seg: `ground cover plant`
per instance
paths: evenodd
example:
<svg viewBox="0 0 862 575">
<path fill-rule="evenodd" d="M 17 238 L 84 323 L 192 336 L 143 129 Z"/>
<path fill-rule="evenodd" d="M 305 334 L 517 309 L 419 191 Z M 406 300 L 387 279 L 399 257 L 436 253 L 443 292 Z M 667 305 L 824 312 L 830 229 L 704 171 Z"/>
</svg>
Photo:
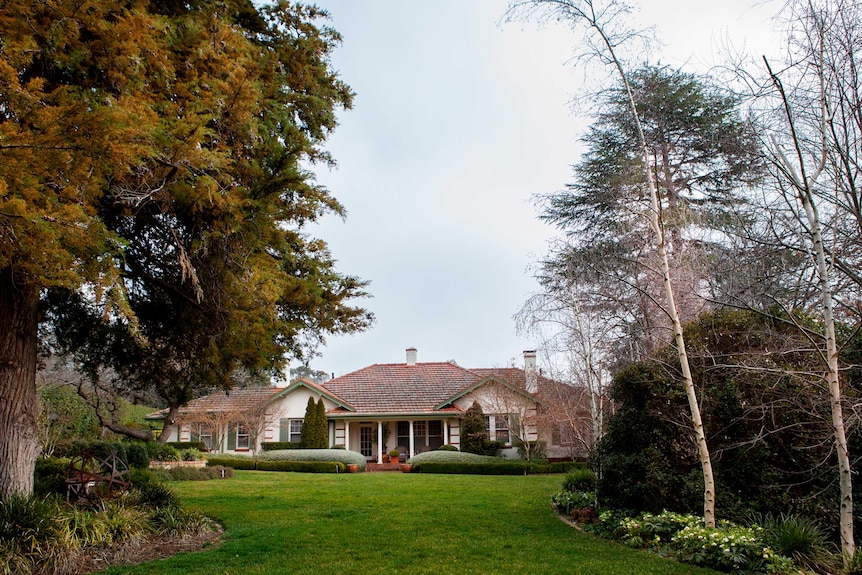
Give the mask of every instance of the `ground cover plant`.
<svg viewBox="0 0 862 575">
<path fill-rule="evenodd" d="M 557 519 L 547 500 L 558 487 L 562 476 L 487 476 L 369 473 L 332 475 L 238 471 L 233 479 L 206 483 L 183 482 L 171 485 L 183 502 L 217 519 L 225 528 L 224 542 L 219 548 L 135 566 L 110 568 L 104 575 L 208 575 L 212 573 L 239 575 L 349 573 L 467 575 L 492 573 L 554 575 L 562 573 L 595 574 L 681 575 L 715 573 L 681 564 L 581 533 Z"/>
<path fill-rule="evenodd" d="M 95 555 L 122 555 L 129 547 L 159 536 L 178 539 L 215 531 L 218 526 L 198 512 L 182 508 L 170 488 L 151 479 L 147 481 L 143 472 L 135 475 L 139 481 L 133 489 L 119 496 L 83 501 L 78 505 L 69 504 L 56 494 L 30 497 L 13 496 L 0 502 L 0 575 L 59 574 L 89 572 L 89 559 Z"/>
</svg>

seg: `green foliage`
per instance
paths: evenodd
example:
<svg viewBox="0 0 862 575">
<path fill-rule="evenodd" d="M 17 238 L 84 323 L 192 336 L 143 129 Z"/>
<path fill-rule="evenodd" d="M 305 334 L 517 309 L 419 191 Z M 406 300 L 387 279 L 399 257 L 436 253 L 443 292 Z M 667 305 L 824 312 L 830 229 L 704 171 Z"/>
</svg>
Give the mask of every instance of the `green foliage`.
<svg viewBox="0 0 862 575">
<path fill-rule="evenodd" d="M 775 508 L 811 517 L 825 525 L 832 525 L 837 494 L 833 466 L 824 464 L 831 456 L 830 428 L 821 423 L 829 420 L 829 403 L 818 401 L 806 374 L 818 372 L 820 359 L 811 351 L 807 336 L 781 317 L 742 311 L 726 310 L 705 314 L 685 327 L 690 364 L 700 397 L 706 434 L 712 451 L 721 455 L 713 459 L 717 493 L 716 510 L 729 519 L 742 521 L 753 512 L 767 513 Z M 684 430 L 690 427 L 687 403 L 676 367 L 676 351 L 669 348 L 656 353 L 654 359 L 631 365 L 616 374 L 610 395 L 618 408 L 609 420 L 597 452 L 603 474 L 596 489 L 602 507 L 648 511 L 702 512 L 703 483 L 696 447 Z M 812 319 L 798 313 L 792 320 L 802 325 L 811 325 Z M 855 342 L 850 342 L 843 353 L 855 353 Z M 851 445 L 859 438 L 858 431 L 850 430 Z"/>
<path fill-rule="evenodd" d="M 216 465 L 204 467 L 176 467 L 168 469 L 157 469 L 152 472 L 162 481 L 204 481 L 220 479 L 226 479 L 234 477 L 234 468 Z"/>
<path fill-rule="evenodd" d="M 564 491 L 573 492 L 591 492 L 595 490 L 596 482 L 596 477 L 592 470 L 586 467 L 575 467 L 568 472 L 563 480 L 562 487 Z"/>
<path fill-rule="evenodd" d="M 645 513 L 631 518 L 607 511 L 600 514 L 598 523 L 584 527 L 589 531 L 617 540 L 630 547 L 643 548 L 665 555 L 670 555 L 682 562 L 735 573 L 790 573 L 794 562 L 771 547 L 767 530 L 758 525 L 744 527 L 728 521 L 720 521 L 716 528 L 705 528 L 703 518 L 666 511 L 659 514 Z"/>
<path fill-rule="evenodd" d="M 247 458 L 236 458 L 219 457 L 208 459 L 207 466 L 220 466 L 240 470 L 275 471 L 310 473 L 345 473 L 346 465 L 340 461 L 331 460 L 327 461 L 303 460 L 263 460 Z"/>
<path fill-rule="evenodd" d="M 485 455 L 484 444 L 487 441 L 485 433 L 485 423 L 484 414 L 481 407 L 475 400 L 472 405 L 466 411 L 464 417 L 461 421 L 460 430 L 460 443 L 462 452 Z"/>
<path fill-rule="evenodd" d="M 366 458 L 359 452 L 343 449 L 302 449 L 300 450 L 291 450 L 271 451 L 262 455 L 260 459 L 271 461 L 328 461 L 339 462 L 345 464 L 356 464 L 360 466 L 360 469 L 364 469 L 366 464 Z"/>
<path fill-rule="evenodd" d="M 131 469 L 146 469 L 150 461 L 149 452 L 146 444 L 138 442 L 126 444 L 126 451 L 127 463 Z"/>
<path fill-rule="evenodd" d="M 795 564 L 810 570 L 818 572 L 833 572 L 836 567 L 832 550 L 825 532 L 815 521 L 810 518 L 796 515 L 787 515 L 781 514 L 776 517 L 770 514 L 758 518 L 757 523 L 764 528 L 764 538 L 769 547 L 777 554 L 791 558 Z"/>
<path fill-rule="evenodd" d="M 315 418 L 315 437 L 314 446 L 321 449 L 328 447 L 329 439 L 328 435 L 329 431 L 326 415 L 326 408 L 322 397 L 320 397 L 316 405 Z"/>
<path fill-rule="evenodd" d="M 265 451 L 286 450 L 299 449 L 301 446 L 300 442 L 262 442 L 261 445 L 262 451 L 267 452 Z"/>
<path fill-rule="evenodd" d="M 444 444 L 444 445 L 439 446 L 438 451 L 459 451 L 458 447 L 455 446 L 450 444 Z"/>
<path fill-rule="evenodd" d="M 494 461 L 476 462 L 450 461 L 421 461 L 417 463 L 411 458 L 414 473 L 463 474 L 488 475 L 532 475 L 558 473 L 562 471 L 561 467 L 550 464 L 544 464 L 515 460 L 507 460 L 493 457 Z"/>
<path fill-rule="evenodd" d="M 180 504 L 172 490 L 160 482 L 156 481 L 149 481 L 135 484 L 134 489 L 128 496 L 135 505 L 141 505 L 156 509 L 167 507 L 176 507 Z"/>
<path fill-rule="evenodd" d="M 180 452 L 173 446 L 156 442 L 149 442 L 147 445 L 150 460 L 155 461 L 180 461 L 181 457 Z"/>
<path fill-rule="evenodd" d="M 319 442 L 319 420 L 317 406 L 313 398 L 309 396 L 301 431 L 300 440 L 300 447 L 304 449 L 313 449 L 326 448 L 325 444 L 321 445 Z"/>
<path fill-rule="evenodd" d="M 203 442 L 197 441 L 193 441 L 189 442 L 168 442 L 164 444 L 174 448 L 180 451 L 190 449 L 194 449 L 200 452 L 207 451 L 206 446 Z"/>
<path fill-rule="evenodd" d="M 203 3 L 123 3 L 95 0 L 84 11 L 76 0 L 60 0 L 49 5 L 23 0 L 10 0 L 0 5 L 0 110 L 0 215 L 4 241 L 0 245 L 0 292 L 11 296 L 0 301 L 2 318 L 16 309 L 26 318 L 42 316 L 54 335 L 57 349 L 73 353 L 89 375 L 110 367 L 115 377 L 102 381 L 125 393 L 155 392 L 173 410 L 207 389 L 225 387 L 239 368 L 257 374 L 278 371 L 288 356 L 305 357 L 329 335 L 364 330 L 372 321 L 371 313 L 350 303 L 364 294 L 365 282 L 339 272 L 325 243 L 309 234 L 306 227 L 327 213 L 343 214 L 343 207 L 313 177 L 309 164 L 331 162 L 323 144 L 337 123 L 335 111 L 351 107 L 353 94 L 330 67 L 330 56 L 341 37 L 325 23 L 327 14 L 316 7 L 284 2 L 260 7 L 249 2 Z M 35 320 L 22 335 L 34 350 L 38 332 Z M 14 384 L 22 392 L 35 387 L 23 374 Z M 22 327 L 3 322 L 1 340 Z M 13 436 L 18 428 L 0 429 L 0 437 Z M 35 423 L 35 404 L 25 406 Z M 15 462 L 0 461 L 13 470 Z"/>
<path fill-rule="evenodd" d="M 587 491 L 573 491 L 567 490 L 552 495 L 552 504 L 559 514 L 568 515 L 574 509 L 579 509 L 593 506 L 595 501 L 595 493 Z"/>
<path fill-rule="evenodd" d="M 34 477 L 34 495 L 38 497 L 43 497 L 52 494 L 65 496 L 66 488 L 65 479 L 70 461 L 68 458 L 39 458 L 36 462 Z"/>
<path fill-rule="evenodd" d="M 67 444 L 73 441 L 89 441 L 97 438 L 99 430 L 98 420 L 94 411 L 78 394 L 76 388 L 68 385 L 49 383 L 42 383 L 37 388 L 40 409 L 39 418 L 39 435 L 42 453 L 51 456 L 58 444 Z"/>
<path fill-rule="evenodd" d="M 505 445 L 499 441 L 490 441 L 486 436 L 485 417 L 482 409 L 478 402 L 474 401 L 470 408 L 468 408 L 461 422 L 460 439 L 461 452 L 471 453 L 488 456 L 499 456 L 502 450 Z"/>
</svg>

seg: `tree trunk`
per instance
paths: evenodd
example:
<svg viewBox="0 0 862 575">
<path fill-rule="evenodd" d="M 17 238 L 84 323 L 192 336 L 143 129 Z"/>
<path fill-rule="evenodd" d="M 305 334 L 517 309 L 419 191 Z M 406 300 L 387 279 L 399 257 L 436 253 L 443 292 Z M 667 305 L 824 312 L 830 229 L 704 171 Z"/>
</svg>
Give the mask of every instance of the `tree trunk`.
<svg viewBox="0 0 862 575">
<path fill-rule="evenodd" d="M 163 444 L 167 443 L 170 435 L 177 426 L 176 419 L 179 413 L 179 406 L 170 405 L 167 416 L 164 421 L 163 429 L 158 439 L 159 443 Z"/>
<path fill-rule="evenodd" d="M 36 367 L 38 337 L 39 291 L 31 286 L 16 285 L 11 268 L 0 269 L 0 501 L 15 495 L 30 496 L 33 491 L 34 469 L 39 447 L 37 420 Z"/>
</svg>

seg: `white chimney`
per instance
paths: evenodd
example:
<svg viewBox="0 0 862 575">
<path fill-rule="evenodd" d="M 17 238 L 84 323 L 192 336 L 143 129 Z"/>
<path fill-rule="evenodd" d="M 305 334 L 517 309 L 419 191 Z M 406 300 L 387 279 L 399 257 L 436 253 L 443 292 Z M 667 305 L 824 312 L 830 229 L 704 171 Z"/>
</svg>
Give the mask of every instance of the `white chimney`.
<svg viewBox="0 0 862 575">
<path fill-rule="evenodd" d="M 417 349 L 412 347 L 406 349 L 406 366 L 415 366 L 417 361 Z"/>
<path fill-rule="evenodd" d="M 536 352 L 533 350 L 526 350 L 523 352 L 524 358 L 524 368 L 526 380 L 526 392 L 533 394 L 538 392 L 536 357 Z"/>
</svg>

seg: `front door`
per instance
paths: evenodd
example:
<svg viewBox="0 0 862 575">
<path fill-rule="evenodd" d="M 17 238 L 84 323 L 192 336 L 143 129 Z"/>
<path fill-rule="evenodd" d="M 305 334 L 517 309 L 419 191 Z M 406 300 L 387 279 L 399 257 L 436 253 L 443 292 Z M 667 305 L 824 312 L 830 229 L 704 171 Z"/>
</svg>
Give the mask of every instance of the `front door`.
<svg viewBox="0 0 862 575">
<path fill-rule="evenodd" d="M 372 457 L 372 448 L 373 428 L 372 424 L 361 423 L 360 426 L 360 452 L 364 457 Z"/>
</svg>

